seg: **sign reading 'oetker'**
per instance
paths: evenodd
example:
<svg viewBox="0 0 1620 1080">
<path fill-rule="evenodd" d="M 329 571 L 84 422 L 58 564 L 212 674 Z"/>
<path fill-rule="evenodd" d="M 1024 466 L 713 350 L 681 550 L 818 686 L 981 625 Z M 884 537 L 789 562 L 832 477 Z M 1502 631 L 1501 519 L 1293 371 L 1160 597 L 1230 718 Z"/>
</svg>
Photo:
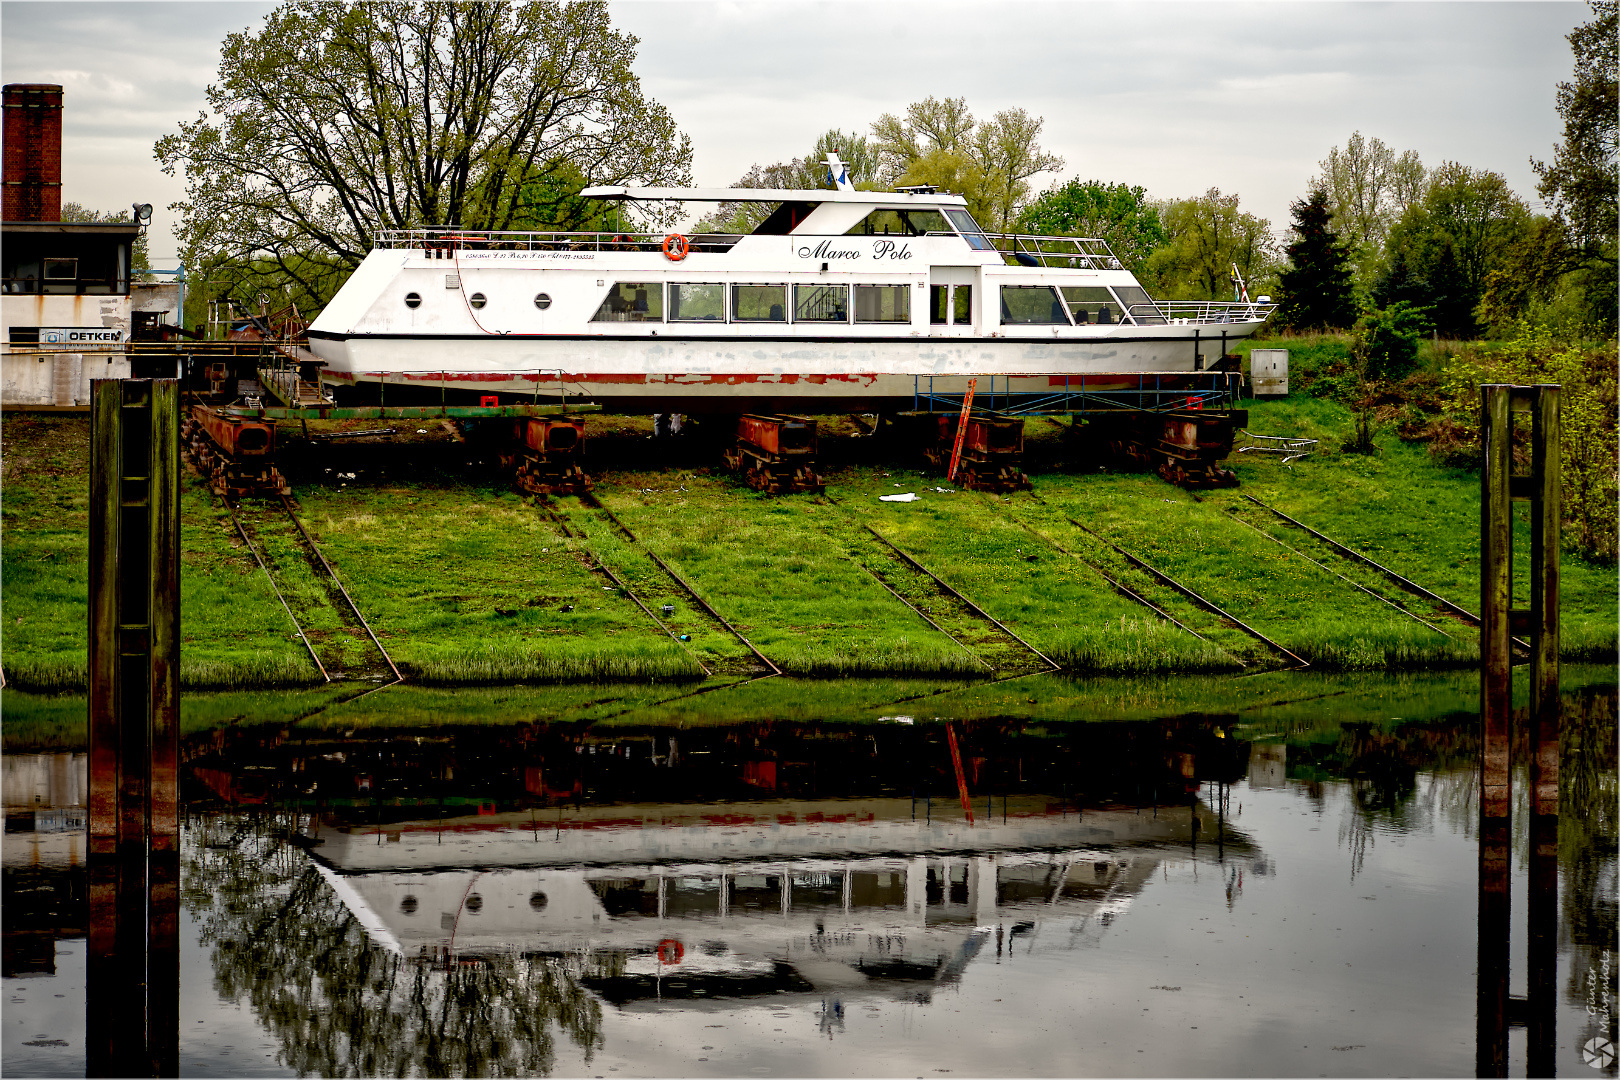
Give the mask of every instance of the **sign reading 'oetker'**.
<svg viewBox="0 0 1620 1080">
<path fill-rule="evenodd" d="M 39 327 L 39 345 L 91 347 L 117 345 L 124 341 L 124 333 L 121 329 L 101 327 Z"/>
</svg>

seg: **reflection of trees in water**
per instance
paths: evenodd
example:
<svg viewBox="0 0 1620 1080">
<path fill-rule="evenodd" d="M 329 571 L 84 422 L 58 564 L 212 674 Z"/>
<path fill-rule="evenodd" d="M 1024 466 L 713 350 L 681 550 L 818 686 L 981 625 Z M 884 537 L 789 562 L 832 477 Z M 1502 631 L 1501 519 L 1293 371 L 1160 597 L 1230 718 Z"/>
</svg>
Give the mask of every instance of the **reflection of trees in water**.
<svg viewBox="0 0 1620 1080">
<path fill-rule="evenodd" d="M 1592 988 L 1588 979 L 1606 983 L 1601 992 L 1611 992 L 1613 974 L 1605 981 L 1595 969 L 1604 950 L 1612 950 L 1620 932 L 1620 905 L 1616 905 L 1620 882 L 1620 855 L 1617 851 L 1616 815 L 1618 798 L 1615 702 L 1613 692 L 1588 691 L 1573 703 L 1567 697 L 1560 769 L 1559 861 L 1564 881 L 1561 945 L 1574 944 L 1567 992 L 1572 1003 L 1586 1002 Z"/>
<path fill-rule="evenodd" d="M 275 816 L 191 818 L 183 841 L 184 902 L 202 926 L 202 943 L 211 946 L 216 990 L 227 999 L 246 998 L 264 1026 L 283 1042 L 282 1062 L 304 1076 L 421 1075 L 547 1075 L 554 1062 L 553 1028 L 559 1028 L 589 1055 L 601 1045 L 601 1006 L 557 963 L 509 955 L 462 959 L 448 967 L 400 957 L 370 943 L 364 930 L 298 849 L 278 839 Z"/>
</svg>

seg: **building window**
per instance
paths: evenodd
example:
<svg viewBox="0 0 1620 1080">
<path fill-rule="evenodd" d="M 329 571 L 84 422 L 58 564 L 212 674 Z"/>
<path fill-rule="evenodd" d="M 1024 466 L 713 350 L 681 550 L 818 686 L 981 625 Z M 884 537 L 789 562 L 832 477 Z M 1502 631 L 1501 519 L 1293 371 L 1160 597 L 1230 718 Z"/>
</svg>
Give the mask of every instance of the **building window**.
<svg viewBox="0 0 1620 1080">
<path fill-rule="evenodd" d="M 795 309 L 794 307 L 794 322 L 848 322 L 848 288 L 844 285 L 815 285 L 794 285 Z"/>
<path fill-rule="evenodd" d="M 593 318 L 592 322 L 634 322 L 663 321 L 663 290 L 658 282 L 618 282 L 609 287 L 609 291 Z"/>
<path fill-rule="evenodd" d="M 911 287 L 904 285 L 855 285 L 855 321 L 859 323 L 910 323 L 909 299 Z"/>
<path fill-rule="evenodd" d="M 734 285 L 732 289 L 732 316 L 734 321 L 786 322 L 787 285 Z"/>
</svg>

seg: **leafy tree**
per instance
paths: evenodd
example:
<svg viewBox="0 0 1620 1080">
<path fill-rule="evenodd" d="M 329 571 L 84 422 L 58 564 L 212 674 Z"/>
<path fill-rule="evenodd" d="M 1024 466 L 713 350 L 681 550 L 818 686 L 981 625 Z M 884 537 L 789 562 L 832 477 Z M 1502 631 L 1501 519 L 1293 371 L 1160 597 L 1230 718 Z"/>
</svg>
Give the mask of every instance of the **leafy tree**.
<svg viewBox="0 0 1620 1080">
<path fill-rule="evenodd" d="M 963 195 L 970 213 L 981 223 L 994 220 L 996 191 L 994 178 L 987 174 L 979 161 L 971 154 L 961 150 L 935 148 L 914 159 L 897 181 L 900 186 L 931 184 L 938 189 Z"/>
<path fill-rule="evenodd" d="M 1021 108 L 1003 110 L 987 123 L 976 122 L 962 98 L 940 100 L 930 97 L 907 107 L 905 119 L 886 113 L 872 124 L 873 142 L 880 165 L 879 180 L 902 185 L 933 183 L 965 196 L 981 223 L 1004 229 L 1010 227 L 1030 192 L 1029 179 L 1037 174 L 1062 168 L 1062 159 L 1041 149 L 1037 140 L 1044 122 Z M 976 168 L 968 168 L 961 159 L 970 158 Z M 948 185 L 934 177 L 955 177 Z"/>
<path fill-rule="evenodd" d="M 1552 163 L 1530 162 L 1540 178 L 1538 192 L 1563 230 L 1565 241 L 1558 260 L 1544 264 L 1557 273 L 1579 273 L 1589 318 L 1612 333 L 1616 324 L 1616 296 L 1617 234 L 1620 230 L 1620 168 L 1620 135 L 1617 130 L 1620 94 L 1617 90 L 1617 9 L 1615 0 L 1592 0 L 1594 19 L 1568 35 L 1575 60 L 1575 81 L 1558 84 L 1557 109 L 1564 122 L 1564 139 L 1555 149 Z"/>
<path fill-rule="evenodd" d="M 1063 167 L 1063 158 L 1042 150 L 1036 141 L 1044 124 L 1044 119 L 1029 116 L 1023 108 L 999 111 L 991 121 L 978 127 L 973 134 L 974 155 L 986 175 L 987 195 L 994 213 L 992 218 L 1003 232 L 1009 230 L 1020 208 L 1030 193 L 1029 178 L 1043 172 L 1055 172 Z"/>
<path fill-rule="evenodd" d="M 1126 266 L 1134 268 L 1166 242 L 1167 236 L 1157 207 L 1150 203 L 1142 187 L 1094 180 L 1081 182 L 1077 178 L 1043 193 L 1023 209 L 1016 226 L 1019 231 L 1037 234 L 1091 237 L 1103 239 Z"/>
<path fill-rule="evenodd" d="M 571 182 L 688 184 L 692 148 L 665 108 L 645 98 L 632 68 L 638 39 L 612 29 L 605 3 L 472 4 L 387 0 L 361 5 L 293 0 L 272 11 L 260 29 L 228 35 L 222 47 L 218 81 L 207 89 L 210 110 L 154 145 L 165 172 L 186 171 L 187 197 L 178 204 L 183 262 L 198 266 L 212 256 L 265 260 L 312 295 L 330 291 L 330 285 L 302 277 L 314 267 L 333 266 L 340 276 L 360 263 L 379 230 L 431 226 L 500 229 L 559 223 L 577 192 Z"/>
<path fill-rule="evenodd" d="M 873 143 L 862 135 L 830 129 L 819 136 L 805 157 L 763 166 L 755 164 L 731 187 L 739 188 L 794 189 L 823 189 L 831 186 L 825 162 L 829 152 L 837 152 L 848 167 L 850 180 L 859 188 L 870 188 L 880 169 L 878 153 Z M 774 211 L 778 204 L 751 202 L 722 202 L 711 212 L 693 225 L 692 230 L 698 233 L 749 233 Z"/>
<path fill-rule="evenodd" d="M 1141 276 L 1154 289 L 1173 299 L 1227 299 L 1231 295 L 1230 272 L 1234 264 L 1256 291 L 1260 281 L 1274 271 L 1276 248 L 1269 221 L 1240 210 L 1238 194 L 1227 195 L 1213 187 L 1200 197 L 1168 202 L 1158 207 L 1168 242 L 1146 258 Z"/>
<path fill-rule="evenodd" d="M 89 210 L 77 202 L 70 201 L 61 206 L 59 220 L 63 222 L 86 222 L 127 223 L 132 221 L 132 210 L 109 212 Z M 136 238 L 132 246 L 130 271 L 132 279 L 147 277 L 151 272 L 147 232 L 143 229 Z"/>
<path fill-rule="evenodd" d="M 1401 214 L 1422 198 L 1426 174 L 1419 155 L 1411 149 L 1398 155 L 1377 136 L 1369 140 L 1356 130 L 1343 148 L 1331 147 L 1328 157 L 1320 162 L 1321 175 L 1310 182 L 1313 189 L 1320 188 L 1326 193 L 1327 205 L 1341 239 L 1351 255 L 1357 283 L 1366 288 L 1377 272 L 1379 258 L 1391 227 Z"/>
<path fill-rule="evenodd" d="M 1280 303 L 1278 318 L 1283 326 L 1296 329 L 1338 329 L 1347 327 L 1357 318 L 1348 255 L 1331 228 L 1332 220 L 1325 189 L 1318 187 L 1305 199 L 1292 203 L 1294 242 L 1285 249 L 1291 265 L 1280 272 Z"/>
<path fill-rule="evenodd" d="M 1490 272 L 1501 265 L 1536 227 L 1528 208 L 1499 174 L 1447 161 L 1430 174 L 1422 200 L 1405 211 L 1391 231 L 1387 247 L 1385 271 L 1371 291 L 1376 303 L 1385 304 L 1400 300 L 1429 307 L 1438 332 L 1450 337 L 1474 337 L 1479 331 L 1476 315 Z"/>
<path fill-rule="evenodd" d="M 1404 377 L 1415 367 L 1419 340 L 1429 326 L 1426 311 L 1398 301 L 1387 308 L 1366 313 L 1358 321 L 1351 335 L 1351 367 L 1356 387 L 1352 404 L 1355 414 L 1355 431 L 1342 447 L 1347 452 L 1369 454 L 1375 453 L 1374 432 L 1375 407 L 1386 384 Z"/>
<path fill-rule="evenodd" d="M 971 150 L 971 135 L 977 123 L 968 110 L 964 98 L 950 98 L 940 101 L 931 97 L 907 107 L 905 120 L 885 112 L 872 126 L 873 140 L 881 167 L 882 179 L 893 182 L 905 173 L 913 161 L 928 152 L 937 150 L 967 152 Z"/>
</svg>

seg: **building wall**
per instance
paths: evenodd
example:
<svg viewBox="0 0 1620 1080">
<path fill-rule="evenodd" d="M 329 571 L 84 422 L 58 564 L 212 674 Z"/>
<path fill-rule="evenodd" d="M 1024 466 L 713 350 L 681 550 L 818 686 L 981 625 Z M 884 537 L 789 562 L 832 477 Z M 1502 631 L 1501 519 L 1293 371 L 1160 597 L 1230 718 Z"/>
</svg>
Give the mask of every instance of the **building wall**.
<svg viewBox="0 0 1620 1080">
<path fill-rule="evenodd" d="M 90 383 L 92 379 L 131 378 L 131 363 L 123 352 L 75 353 L 60 351 L 11 352 L 0 354 L 0 405 L 9 408 L 33 406 L 88 406 L 90 399 Z"/>
</svg>

